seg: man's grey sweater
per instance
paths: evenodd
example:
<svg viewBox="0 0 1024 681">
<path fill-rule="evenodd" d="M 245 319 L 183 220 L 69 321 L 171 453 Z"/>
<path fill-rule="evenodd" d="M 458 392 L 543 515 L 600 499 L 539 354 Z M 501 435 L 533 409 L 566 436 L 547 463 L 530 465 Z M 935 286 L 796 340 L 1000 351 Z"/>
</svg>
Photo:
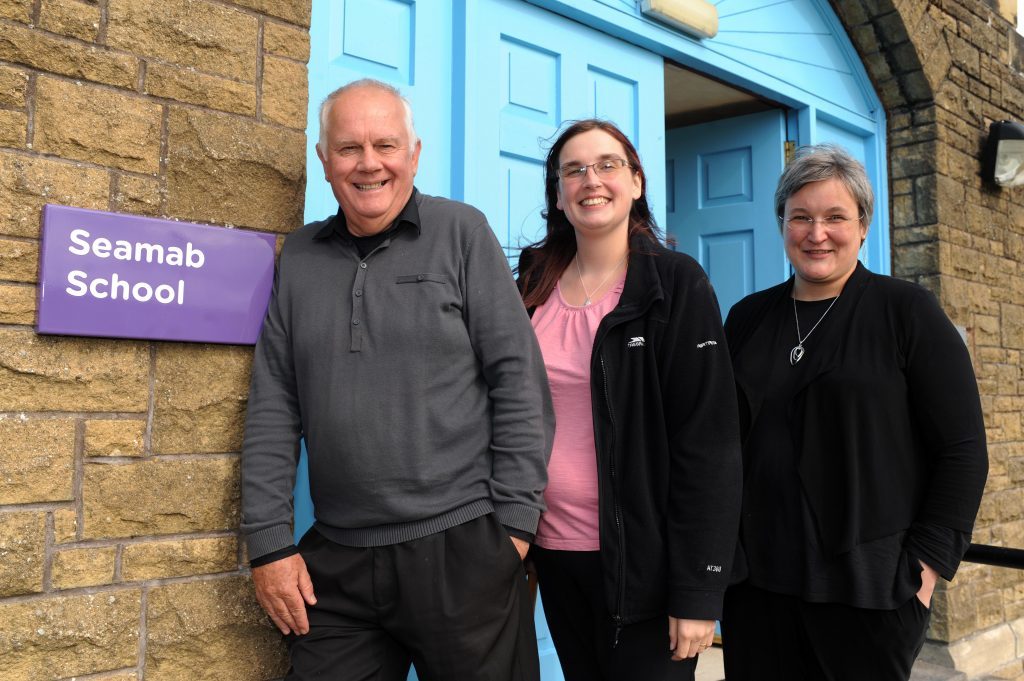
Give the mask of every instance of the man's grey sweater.
<svg viewBox="0 0 1024 681">
<path fill-rule="evenodd" d="M 553 414 L 541 354 L 500 247 L 484 216 L 472 206 L 415 193 L 396 221 L 397 228 L 363 260 L 346 234 L 343 215 L 307 225 L 288 237 L 281 252 L 273 293 L 255 353 L 242 459 L 243 530 L 252 560 L 292 545 L 292 495 L 300 436 L 306 440 L 317 528 L 332 541 L 351 546 L 376 546 L 411 540 L 441 531 L 493 511 L 503 525 L 532 533 L 538 522 L 553 431 Z"/>
</svg>

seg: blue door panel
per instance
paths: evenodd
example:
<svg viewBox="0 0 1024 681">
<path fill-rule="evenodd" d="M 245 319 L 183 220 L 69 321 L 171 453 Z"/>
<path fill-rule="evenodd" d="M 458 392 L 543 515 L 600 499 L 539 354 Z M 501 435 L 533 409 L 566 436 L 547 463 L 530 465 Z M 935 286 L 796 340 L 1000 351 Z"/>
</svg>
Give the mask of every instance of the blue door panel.
<svg viewBox="0 0 1024 681">
<path fill-rule="evenodd" d="M 670 130 L 666 133 L 667 151 L 673 182 L 670 188 L 673 209 L 668 218 L 668 231 L 680 249 L 696 258 L 708 274 L 717 293 L 724 317 L 732 305 L 744 296 L 782 281 L 788 276 L 783 247 L 774 216 L 773 199 L 776 181 L 784 162 L 785 118 L 779 109 Z"/>
<path fill-rule="evenodd" d="M 464 179 L 461 196 L 484 212 L 512 262 L 520 248 L 543 235 L 543 164 L 548 146 L 566 120 L 597 116 L 618 124 L 639 149 L 647 169 L 655 214 L 664 217 L 663 180 L 664 139 L 663 128 L 663 63 L 659 57 L 557 15 L 514 0 L 479 0 L 465 4 L 466 39 Z"/>
</svg>

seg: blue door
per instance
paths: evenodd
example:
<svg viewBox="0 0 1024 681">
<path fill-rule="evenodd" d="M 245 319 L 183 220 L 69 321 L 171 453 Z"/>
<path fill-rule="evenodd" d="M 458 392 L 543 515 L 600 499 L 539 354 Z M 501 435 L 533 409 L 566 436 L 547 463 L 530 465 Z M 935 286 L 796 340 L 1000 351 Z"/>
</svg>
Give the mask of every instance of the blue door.
<svg viewBox="0 0 1024 681">
<path fill-rule="evenodd" d="M 462 150 L 461 198 L 483 210 L 510 258 L 515 259 L 519 248 L 543 236 L 543 164 L 548 146 L 566 121 L 596 116 L 616 123 L 638 148 L 648 176 L 649 193 L 656 219 L 664 220 L 664 109 L 663 60 L 655 54 L 518 0 L 477 0 L 466 3 L 465 50 L 455 54 L 465 67 L 464 146 Z"/>
<path fill-rule="evenodd" d="M 788 276 L 788 268 L 773 209 L 775 185 L 784 164 L 785 119 L 782 110 L 764 112 L 675 129 L 667 131 L 667 170 L 669 194 L 668 233 L 678 243 L 678 249 L 696 258 L 708 274 L 717 293 L 724 317 L 733 304 L 746 295 L 781 282 Z"/>
</svg>

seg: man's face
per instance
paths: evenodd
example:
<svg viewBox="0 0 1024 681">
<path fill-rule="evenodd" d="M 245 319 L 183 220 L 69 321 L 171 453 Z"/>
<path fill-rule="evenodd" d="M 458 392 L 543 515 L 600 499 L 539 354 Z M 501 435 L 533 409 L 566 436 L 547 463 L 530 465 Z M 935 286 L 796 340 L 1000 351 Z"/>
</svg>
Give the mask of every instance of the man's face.
<svg viewBox="0 0 1024 681">
<path fill-rule="evenodd" d="M 411 131 L 407 128 L 402 101 L 390 93 L 371 87 L 360 87 L 343 93 L 333 102 L 327 116 L 326 149 L 318 143 L 317 151 L 324 168 L 325 175 L 345 216 L 349 230 L 358 237 L 375 234 L 385 229 L 394 221 L 411 196 L 420 152 L 420 143 L 411 141 Z"/>
</svg>

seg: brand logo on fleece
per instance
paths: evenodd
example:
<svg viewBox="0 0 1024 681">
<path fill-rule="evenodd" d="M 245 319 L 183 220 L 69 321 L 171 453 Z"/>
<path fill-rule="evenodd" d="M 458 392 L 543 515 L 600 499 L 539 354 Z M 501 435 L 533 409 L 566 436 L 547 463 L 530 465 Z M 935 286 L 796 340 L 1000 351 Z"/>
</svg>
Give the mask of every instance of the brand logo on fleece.
<svg viewBox="0 0 1024 681">
<path fill-rule="evenodd" d="M 642 335 L 637 337 L 631 337 L 627 344 L 627 348 L 644 347 L 645 345 L 645 339 Z"/>
<path fill-rule="evenodd" d="M 702 349 L 709 346 L 716 346 L 717 342 L 713 340 L 709 340 L 697 344 L 697 349 Z"/>
</svg>

